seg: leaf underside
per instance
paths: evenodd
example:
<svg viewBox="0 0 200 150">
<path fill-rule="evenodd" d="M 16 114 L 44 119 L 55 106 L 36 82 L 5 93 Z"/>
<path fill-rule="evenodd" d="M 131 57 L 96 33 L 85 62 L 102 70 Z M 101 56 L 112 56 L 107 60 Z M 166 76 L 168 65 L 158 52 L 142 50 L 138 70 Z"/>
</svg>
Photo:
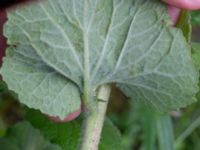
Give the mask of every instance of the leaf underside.
<svg viewBox="0 0 200 150">
<path fill-rule="evenodd" d="M 1 71 L 3 78 L 8 84 L 9 88 L 19 94 L 19 98 L 22 102 L 30 107 L 39 109 L 45 113 L 63 118 L 68 114 L 76 110 L 80 107 L 80 96 L 85 85 L 89 85 L 88 93 L 92 95 L 99 85 L 116 82 L 125 94 L 133 99 L 139 100 L 151 105 L 158 109 L 174 109 L 185 106 L 195 101 L 195 93 L 197 92 L 198 74 L 192 62 L 191 57 L 190 49 L 181 31 L 169 26 L 169 18 L 167 15 L 165 6 L 156 0 L 51 0 L 47 0 L 11 11 L 8 15 L 8 21 L 5 26 L 4 30 L 4 34 L 8 39 L 8 44 L 11 45 L 4 60 L 3 67 Z"/>
</svg>

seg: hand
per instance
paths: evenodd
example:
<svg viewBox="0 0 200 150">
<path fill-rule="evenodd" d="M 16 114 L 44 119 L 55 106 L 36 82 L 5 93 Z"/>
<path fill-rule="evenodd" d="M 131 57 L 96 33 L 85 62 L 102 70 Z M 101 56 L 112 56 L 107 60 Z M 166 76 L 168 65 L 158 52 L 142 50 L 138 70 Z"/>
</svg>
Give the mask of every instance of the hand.
<svg viewBox="0 0 200 150">
<path fill-rule="evenodd" d="M 75 111 L 75 112 L 70 114 L 67 116 L 62 120 L 58 117 L 49 116 L 47 115 L 49 119 L 53 121 L 58 123 L 62 123 L 71 121 L 75 119 L 81 114 L 82 110 L 82 108 L 78 109 L 80 110 Z"/>
<path fill-rule="evenodd" d="M 179 17 L 180 12 L 180 8 L 190 10 L 196 10 L 200 9 L 200 0 L 162 0 L 165 2 L 168 4 L 169 4 L 168 11 L 169 16 L 170 14 L 171 20 L 172 18 L 173 25 L 175 25 Z"/>
<path fill-rule="evenodd" d="M 196 10 L 200 9 L 200 0 L 163 0 L 164 2 L 168 3 L 168 4 L 176 7 L 179 8 L 190 10 Z"/>
</svg>

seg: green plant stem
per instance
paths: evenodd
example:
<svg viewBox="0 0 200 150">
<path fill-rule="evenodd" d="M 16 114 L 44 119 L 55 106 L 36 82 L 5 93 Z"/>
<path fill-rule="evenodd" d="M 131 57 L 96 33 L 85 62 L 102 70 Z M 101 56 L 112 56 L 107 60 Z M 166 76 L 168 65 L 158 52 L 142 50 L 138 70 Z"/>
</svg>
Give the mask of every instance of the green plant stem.
<svg viewBox="0 0 200 150">
<path fill-rule="evenodd" d="M 159 150 L 173 150 L 175 149 L 174 144 L 174 134 L 172 122 L 170 115 L 166 113 L 167 114 L 161 114 L 157 112 L 156 111 L 156 116 L 157 132 L 158 136 Z"/>
<path fill-rule="evenodd" d="M 84 115 L 84 120 L 82 130 L 82 135 L 81 139 L 80 150 L 98 150 L 99 140 L 100 142 L 101 133 L 103 126 L 106 112 L 111 89 L 110 86 L 106 85 L 104 85 L 100 87 L 97 95 L 97 109 L 92 108 L 94 109 L 86 110 L 86 111 Z"/>
<path fill-rule="evenodd" d="M 176 147 L 177 147 L 191 134 L 196 128 L 200 126 L 200 116 L 185 130 L 176 140 L 175 143 Z"/>
</svg>

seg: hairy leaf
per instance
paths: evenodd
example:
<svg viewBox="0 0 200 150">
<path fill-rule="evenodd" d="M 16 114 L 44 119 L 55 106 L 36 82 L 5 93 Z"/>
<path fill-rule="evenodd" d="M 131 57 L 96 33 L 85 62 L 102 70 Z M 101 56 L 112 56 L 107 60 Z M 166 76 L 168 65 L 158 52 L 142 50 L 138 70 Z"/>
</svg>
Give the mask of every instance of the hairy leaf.
<svg viewBox="0 0 200 150">
<path fill-rule="evenodd" d="M 67 114 L 74 112 L 80 108 L 80 97 L 79 92 L 75 85 L 70 81 L 63 76 L 58 73 L 53 69 L 49 67 L 44 63 L 42 61 L 30 46 L 19 46 L 18 48 L 14 48 L 10 47 L 7 51 L 7 56 L 4 60 L 4 67 L 3 72 L 7 75 L 3 77 L 11 88 L 19 94 L 20 101 L 26 104 L 30 107 L 37 108 L 43 112 L 53 116 L 59 115 L 61 118 L 65 118 Z"/>
<path fill-rule="evenodd" d="M 51 144 L 51 143 L 44 139 L 44 137 L 40 134 L 39 130 L 33 128 L 30 124 L 26 122 L 21 122 L 23 123 L 19 123 L 10 129 L 8 131 L 7 135 L 3 138 L 0 139 L 0 146 L 2 150 L 61 150 L 61 148 L 59 146 Z"/>
<path fill-rule="evenodd" d="M 18 93 L 21 101 L 31 107 L 38 108 L 44 112 L 50 114 L 55 114 L 61 117 L 69 113 L 69 109 L 74 110 L 80 105 L 80 100 L 77 95 L 77 91 L 86 93 L 90 96 L 95 96 L 95 92 L 99 85 L 114 82 L 122 89 L 125 94 L 133 99 L 144 101 L 159 109 L 172 109 L 181 107 L 195 101 L 194 96 L 197 90 L 198 75 L 192 63 L 190 51 L 185 39 L 181 31 L 169 26 L 169 18 L 167 15 L 165 6 L 160 2 L 156 0 L 51 0 L 46 1 L 12 11 L 8 16 L 8 21 L 5 27 L 4 33 L 8 40 L 8 44 L 16 46 L 18 48 L 12 48 L 13 54 L 8 55 L 4 60 L 3 70 L 1 70 L 4 80 L 8 82 L 8 87 Z M 35 72 L 41 76 L 28 77 L 28 72 L 31 74 Z M 61 105 L 63 102 L 72 104 L 73 106 Z M 36 89 L 39 91 L 32 93 L 26 89 L 32 90 Z M 24 54 L 25 50 L 27 55 L 19 56 L 19 52 Z M 31 59 L 33 52 L 37 59 Z M 76 96 L 71 97 L 71 93 L 75 93 Z M 34 65 L 36 61 L 41 65 Z M 70 85 L 62 90 L 66 84 Z M 69 97 L 67 97 L 64 93 L 69 93 Z M 18 64 L 18 67 L 12 67 Z M 27 76 L 27 80 L 23 79 Z"/>
</svg>

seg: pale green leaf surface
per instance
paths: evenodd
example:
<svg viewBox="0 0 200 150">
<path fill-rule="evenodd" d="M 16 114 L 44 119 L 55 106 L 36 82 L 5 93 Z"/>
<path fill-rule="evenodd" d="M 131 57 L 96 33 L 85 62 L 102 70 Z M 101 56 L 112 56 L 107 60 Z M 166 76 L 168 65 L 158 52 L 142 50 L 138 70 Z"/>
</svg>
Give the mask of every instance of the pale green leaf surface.
<svg viewBox="0 0 200 150">
<path fill-rule="evenodd" d="M 4 138 L 0 138 L 0 146 L 1 150 L 61 150 L 61 148 L 59 146 L 52 144 L 48 141 L 44 139 L 44 137 L 40 134 L 39 130 L 33 128 L 30 124 L 26 122 L 21 122 L 23 123 L 19 123 L 10 129 L 9 129 L 7 134 Z"/>
<path fill-rule="evenodd" d="M 24 103 L 30 107 L 39 109 L 43 112 L 53 116 L 59 115 L 61 118 L 65 118 L 67 114 L 77 111 L 80 107 L 80 97 L 79 92 L 76 86 L 70 81 L 63 76 L 59 74 L 53 69 L 48 66 L 44 63 L 42 61 L 30 46 L 23 46 L 23 47 L 19 46 L 17 49 L 10 47 L 7 51 L 7 56 L 4 60 L 4 67 L 2 70 L 6 76 L 3 76 L 7 83 L 13 90 L 17 92 L 19 96 L 19 100 Z"/>
<path fill-rule="evenodd" d="M 126 95 L 134 99 L 147 102 L 156 108 L 167 109 L 172 109 L 182 107 L 195 101 L 194 97 L 197 90 L 198 75 L 192 63 L 190 51 L 185 39 L 181 31 L 168 25 L 169 19 L 167 15 L 165 6 L 156 0 L 55 0 L 47 0 L 40 3 L 18 9 L 8 14 L 8 21 L 5 27 L 4 33 L 8 40 L 8 44 L 13 45 L 19 45 L 22 47 L 28 45 L 44 63 L 57 73 L 77 84 L 81 91 L 86 91 L 91 95 L 95 95 L 94 92 L 99 85 L 107 83 L 116 82 Z M 19 84 L 13 80 L 17 78 L 13 74 L 9 74 L 3 70 L 14 70 L 16 69 L 4 65 L 2 70 L 3 78 L 7 81 L 12 80 L 13 84 L 8 84 L 10 88 L 16 91 L 15 87 Z M 24 96 L 23 90 L 16 90 Z M 23 103 L 28 104 L 24 98 Z M 45 112 L 50 113 L 50 108 Z M 27 85 L 22 87 L 27 89 Z M 3 63 L 6 64 L 6 58 Z M 38 95 L 43 100 L 42 96 Z"/>
</svg>

